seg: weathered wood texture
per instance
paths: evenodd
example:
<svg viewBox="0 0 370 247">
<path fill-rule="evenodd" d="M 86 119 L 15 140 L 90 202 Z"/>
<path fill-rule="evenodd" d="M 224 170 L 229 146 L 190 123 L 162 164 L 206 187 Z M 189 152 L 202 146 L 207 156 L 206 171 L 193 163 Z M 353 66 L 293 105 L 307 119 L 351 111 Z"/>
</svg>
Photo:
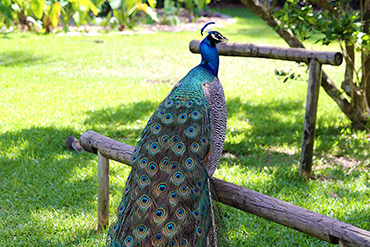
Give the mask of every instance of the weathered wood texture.
<svg viewBox="0 0 370 247">
<path fill-rule="evenodd" d="M 134 150 L 134 147 L 122 143 L 108 138 L 98 134 L 93 131 L 87 131 L 79 139 L 80 143 L 84 149 L 86 151 L 97 154 L 98 149 L 102 155 L 108 158 L 128 164 L 132 154 Z M 122 160 L 126 161 L 128 162 L 123 162 Z"/>
<path fill-rule="evenodd" d="M 109 226 L 109 159 L 102 155 L 100 151 L 98 149 L 98 215 L 97 230 L 100 230 Z"/>
<path fill-rule="evenodd" d="M 370 246 L 370 232 L 364 230 L 340 221 L 288 203 L 256 192 L 216 178 L 212 178 L 213 183 L 218 201 L 225 204 L 280 224 L 300 231 L 331 243 L 338 244 L 339 242 L 344 246 Z M 88 131 L 81 136 L 80 141 L 84 149 L 90 152 L 97 153 L 93 150 L 99 150 L 107 158 L 115 160 L 126 164 L 130 164 L 130 155 L 135 148 L 103 136 L 93 131 Z M 114 151 L 111 152 L 111 146 Z"/>
<path fill-rule="evenodd" d="M 328 64 L 337 66 L 341 64 L 343 60 L 343 55 L 339 52 L 328 52 L 309 50 L 301 48 L 285 48 L 270 46 L 265 46 L 252 44 L 242 43 L 235 43 L 230 42 L 226 43 L 221 43 L 216 46 L 219 52 L 219 55 L 228 56 L 254 57 L 275 59 L 293 61 L 309 63 L 309 60 L 313 58 L 318 60 L 322 64 Z M 199 47 L 200 41 L 196 40 L 191 40 L 189 47 L 190 51 L 194 53 L 199 53 Z"/>
<path fill-rule="evenodd" d="M 309 65 L 309 73 L 307 94 L 306 103 L 306 107 L 304 123 L 302 147 L 300 165 L 300 171 L 302 176 L 306 178 L 311 177 L 312 163 L 313 150 L 315 134 L 316 117 L 318 102 L 319 95 L 320 85 L 322 74 L 322 67 L 320 63 L 315 59 L 311 59 Z"/>
</svg>

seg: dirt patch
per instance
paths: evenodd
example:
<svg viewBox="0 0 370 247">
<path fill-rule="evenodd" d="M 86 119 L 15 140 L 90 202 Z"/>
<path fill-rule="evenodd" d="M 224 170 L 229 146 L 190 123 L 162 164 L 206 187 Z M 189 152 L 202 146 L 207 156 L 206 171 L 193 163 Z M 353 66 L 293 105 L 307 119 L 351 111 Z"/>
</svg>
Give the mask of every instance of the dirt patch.
<svg viewBox="0 0 370 247">
<path fill-rule="evenodd" d="M 177 25 L 163 24 L 140 24 L 133 30 L 125 30 L 117 32 L 112 32 L 112 34 L 125 35 L 129 35 L 147 33 L 151 33 L 159 31 L 166 32 L 196 31 L 199 31 L 201 27 L 205 24 L 209 22 L 215 22 L 217 27 L 221 27 L 235 23 L 237 20 L 229 16 L 225 15 L 215 12 L 205 12 L 200 18 L 195 18 L 189 15 L 186 11 L 182 11 L 178 16 L 181 22 Z M 104 32 L 109 32 L 111 31 L 109 27 L 98 26 L 90 25 L 83 25 L 79 27 L 75 26 L 69 26 L 69 33 L 64 33 L 61 29 L 57 36 L 78 36 L 82 35 L 87 36 L 100 36 Z"/>
<path fill-rule="evenodd" d="M 355 169 L 359 167 L 361 163 L 361 161 L 350 158 L 343 156 L 337 156 L 329 155 L 330 154 L 324 156 L 325 161 L 324 164 L 320 165 L 314 166 L 314 169 L 317 170 L 328 168 L 332 168 L 340 166 L 341 167 L 345 170 L 347 170 L 347 172 L 345 173 L 349 174 Z"/>
</svg>

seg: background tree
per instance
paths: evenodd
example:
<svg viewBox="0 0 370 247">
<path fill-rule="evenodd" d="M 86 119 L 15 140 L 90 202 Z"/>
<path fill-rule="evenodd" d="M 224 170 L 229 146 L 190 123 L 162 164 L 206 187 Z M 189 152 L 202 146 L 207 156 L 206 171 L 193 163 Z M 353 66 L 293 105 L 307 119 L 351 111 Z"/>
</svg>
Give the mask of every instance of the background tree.
<svg viewBox="0 0 370 247">
<path fill-rule="evenodd" d="M 370 20 L 370 0 L 359 1 L 357 5 L 355 1 L 341 0 L 314 0 L 309 3 L 307 1 L 291 0 L 286 1 L 283 8 L 276 8 L 276 1 L 241 0 L 248 8 L 256 14 L 277 32 L 291 47 L 304 48 L 302 41 L 308 39 L 312 39 L 312 34 L 318 33 L 321 34 L 316 40 L 317 42 L 321 41 L 325 45 L 335 42 L 339 43 L 345 59 L 346 67 L 344 75 L 344 79 L 341 83 L 341 90 L 335 85 L 324 71 L 321 84 L 330 97 L 335 101 L 343 112 L 352 122 L 353 126 L 357 129 L 369 128 L 370 118 L 370 59 L 369 55 L 370 47 L 370 38 L 369 34 Z M 355 58 L 356 51 L 361 53 L 360 63 L 356 67 Z M 309 4 L 314 2 L 315 6 Z"/>
</svg>

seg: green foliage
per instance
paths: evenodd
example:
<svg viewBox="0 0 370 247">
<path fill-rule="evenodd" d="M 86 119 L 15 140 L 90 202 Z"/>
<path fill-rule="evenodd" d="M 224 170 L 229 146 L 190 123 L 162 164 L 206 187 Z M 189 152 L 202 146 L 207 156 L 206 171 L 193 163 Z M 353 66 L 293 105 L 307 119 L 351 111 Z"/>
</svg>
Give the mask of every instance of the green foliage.
<svg viewBox="0 0 370 247">
<path fill-rule="evenodd" d="M 207 4 L 208 5 L 211 1 L 212 0 L 178 0 L 178 2 L 183 3 L 185 6 L 185 8 L 190 10 L 190 13 L 194 14 L 195 11 L 203 10 Z"/>
<path fill-rule="evenodd" d="M 89 0 L 62 0 L 58 1 L 52 0 L 0 0 L 0 29 L 2 26 L 2 31 L 9 31 L 10 26 L 13 29 L 20 25 L 21 26 L 31 28 L 40 33 L 49 32 L 59 24 L 60 16 L 64 20 L 65 28 L 71 16 L 77 25 L 86 24 L 90 19 L 90 12 L 97 16 L 98 12 L 98 8 Z"/>
<path fill-rule="evenodd" d="M 344 41 L 351 45 L 355 45 L 358 50 L 370 50 L 370 38 L 369 33 L 362 33 L 361 28 L 362 24 L 359 11 L 358 11 L 346 7 L 351 2 L 347 0 L 330 1 L 330 7 L 334 9 L 334 11 L 326 11 L 322 9 L 314 10 L 313 6 L 305 1 L 295 0 L 289 0 L 285 2 L 283 9 L 275 11 L 274 16 L 281 21 L 280 28 L 289 28 L 295 36 L 299 37 L 303 40 L 312 38 L 314 34 L 320 34 L 320 36 L 315 36 L 316 42 L 322 42 L 322 44 L 327 45 L 333 42 Z"/>
<path fill-rule="evenodd" d="M 46 0 L 33 0 L 32 2 L 31 0 L 30 8 L 34 14 L 37 19 L 41 19 L 44 11 L 45 1 Z"/>
<path fill-rule="evenodd" d="M 1 0 L 0 3 L 0 28 L 2 28 L 3 30 L 4 27 L 9 28 L 13 23 L 13 21 L 16 17 L 17 12 L 13 10 L 12 5 L 12 1 L 10 0 Z"/>
<path fill-rule="evenodd" d="M 35 30 L 40 33 L 50 32 L 60 24 L 60 20 L 63 20 L 64 30 L 68 32 L 68 24 L 72 18 L 76 25 L 90 24 L 95 23 L 121 30 L 127 27 L 131 28 L 135 26 L 137 21 L 137 14 L 141 12 L 148 16 L 152 22 L 160 22 L 156 10 L 157 0 L 108 0 L 112 10 L 105 16 L 94 18 L 100 10 L 106 0 L 0 0 L 0 32 L 10 32 L 18 27 Z M 210 0 L 164 0 L 164 5 L 166 17 L 165 21 L 176 25 L 179 21 L 177 15 L 179 8 L 184 7 L 188 9 L 193 14 L 205 8 L 210 2 Z"/>
<path fill-rule="evenodd" d="M 159 22 L 157 14 L 153 9 L 155 8 L 156 4 L 156 0 L 148 0 L 148 3 L 143 3 L 142 0 L 110 0 L 110 5 L 112 10 L 102 22 L 103 25 L 109 25 L 113 28 L 117 28 L 122 31 L 126 27 L 132 28 L 135 24 L 134 18 L 139 10 L 148 15 L 154 22 Z"/>
</svg>

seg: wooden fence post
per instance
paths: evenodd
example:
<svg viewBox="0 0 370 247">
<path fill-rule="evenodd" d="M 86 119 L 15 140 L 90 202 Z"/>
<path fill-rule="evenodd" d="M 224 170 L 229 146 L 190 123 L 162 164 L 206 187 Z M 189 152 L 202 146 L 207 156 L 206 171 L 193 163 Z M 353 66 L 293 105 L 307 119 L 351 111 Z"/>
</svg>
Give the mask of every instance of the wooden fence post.
<svg viewBox="0 0 370 247">
<path fill-rule="evenodd" d="M 106 228 L 109 224 L 109 159 L 102 155 L 98 149 L 98 216 L 97 229 L 98 231 L 102 229 L 102 228 Z"/>
<path fill-rule="evenodd" d="M 318 100 L 322 74 L 322 65 L 315 59 L 311 59 L 309 63 L 309 73 L 307 94 L 306 103 L 306 109 L 304 121 L 303 136 L 301 156 L 300 163 L 300 172 L 303 177 L 307 178 L 311 178 L 312 162 L 313 151 L 315 132 L 316 119 Z"/>
</svg>

